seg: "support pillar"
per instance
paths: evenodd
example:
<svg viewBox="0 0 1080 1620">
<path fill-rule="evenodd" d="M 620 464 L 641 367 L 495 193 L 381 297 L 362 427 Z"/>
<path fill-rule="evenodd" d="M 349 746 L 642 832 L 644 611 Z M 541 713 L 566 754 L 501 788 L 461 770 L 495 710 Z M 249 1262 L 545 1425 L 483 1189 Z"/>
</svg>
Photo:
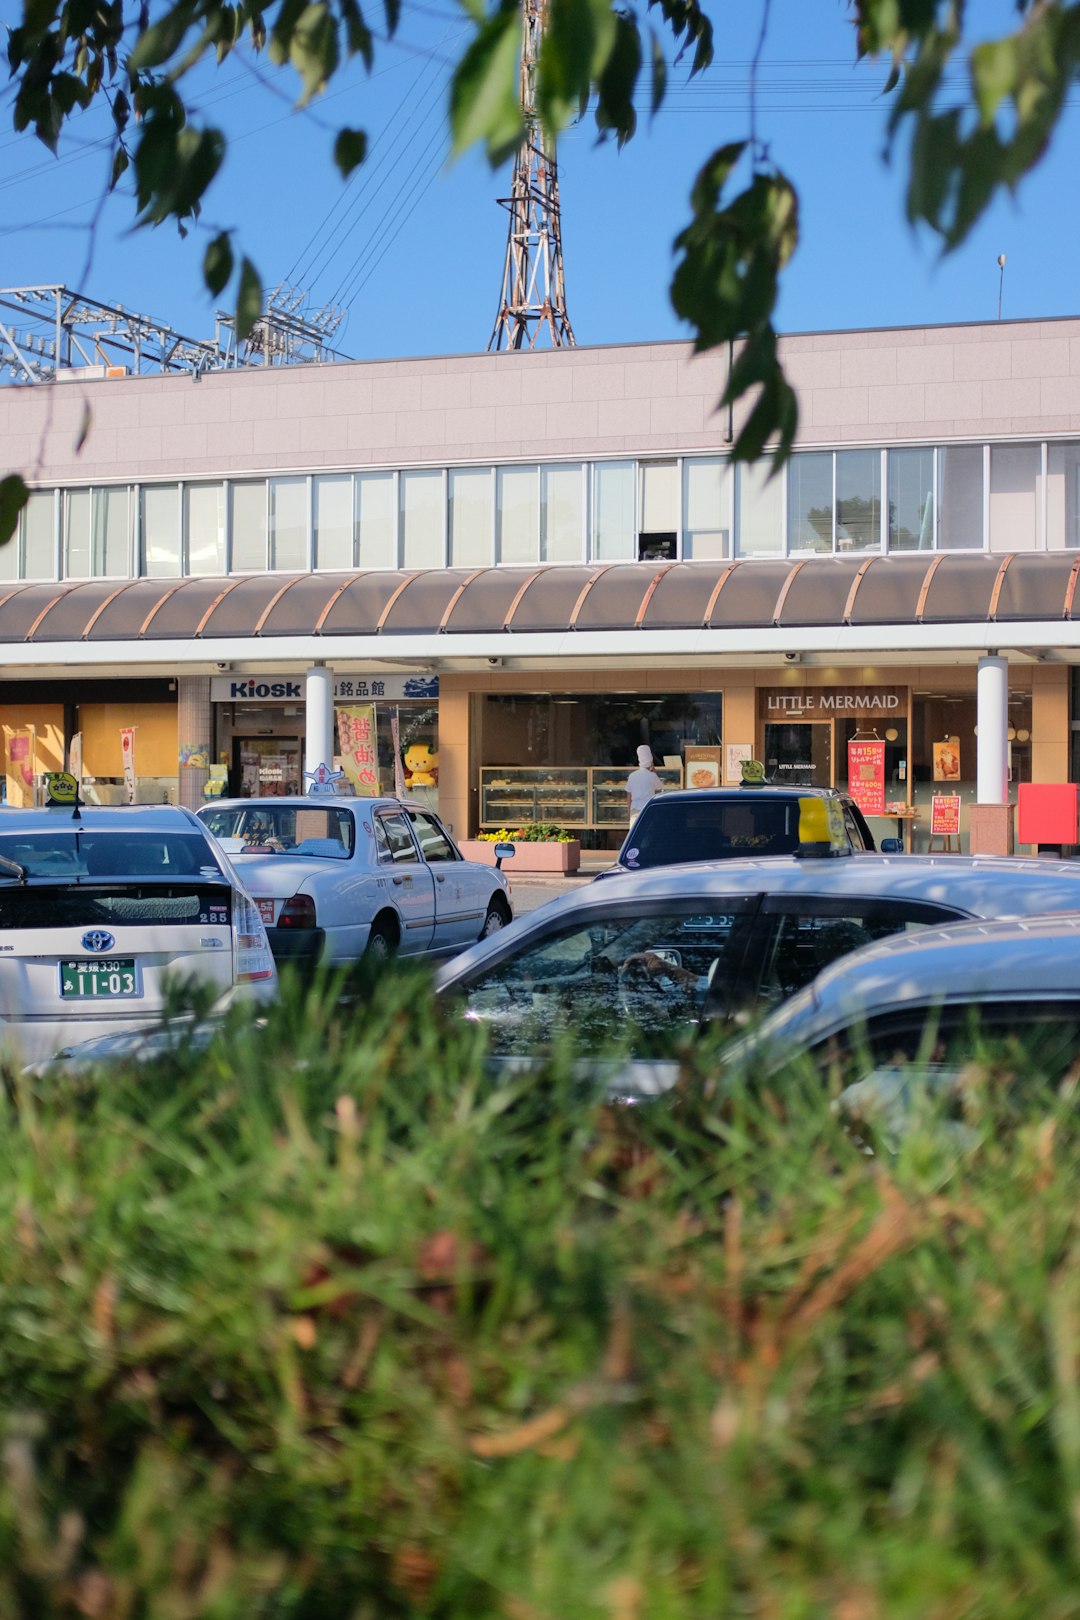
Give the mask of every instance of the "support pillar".
<svg viewBox="0 0 1080 1620">
<path fill-rule="evenodd" d="M 214 745 L 212 714 L 210 695 L 211 682 L 209 676 L 177 674 L 177 725 L 179 746 L 202 744 L 212 749 Z M 200 767 L 178 766 L 179 803 L 188 809 L 197 810 L 204 804 L 203 790 L 209 777 L 208 769 Z"/>
<path fill-rule="evenodd" d="M 332 767 L 334 751 L 334 714 L 333 695 L 334 683 L 333 672 L 324 663 L 312 665 L 306 672 L 305 721 L 305 771 L 312 774 L 321 763 Z"/>
<path fill-rule="evenodd" d="M 1012 811 L 1008 801 L 1008 665 L 1006 659 L 991 651 L 979 660 L 977 676 L 977 800 L 969 815 L 969 843 L 972 854 L 1009 854 L 1012 849 Z"/>
</svg>

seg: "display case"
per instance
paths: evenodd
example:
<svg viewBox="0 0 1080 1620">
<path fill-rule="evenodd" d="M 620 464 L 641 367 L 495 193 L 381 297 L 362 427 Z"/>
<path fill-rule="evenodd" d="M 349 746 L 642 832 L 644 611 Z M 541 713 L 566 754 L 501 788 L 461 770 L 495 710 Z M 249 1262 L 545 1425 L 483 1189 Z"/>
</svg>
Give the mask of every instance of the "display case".
<svg viewBox="0 0 1080 1620">
<path fill-rule="evenodd" d="M 626 786 L 628 771 L 614 766 L 555 768 L 485 767 L 480 770 L 480 825 L 485 828 L 509 828 L 528 823 L 553 823 L 567 829 L 616 827 L 628 825 Z M 658 768 L 657 773 L 666 789 L 682 787 L 682 773 L 680 768 Z"/>
<path fill-rule="evenodd" d="M 530 823 L 555 823 L 568 829 L 588 825 L 589 795 L 589 772 L 586 768 L 560 767 L 545 768 L 489 767 L 480 771 L 481 826 L 497 828 Z"/>
</svg>

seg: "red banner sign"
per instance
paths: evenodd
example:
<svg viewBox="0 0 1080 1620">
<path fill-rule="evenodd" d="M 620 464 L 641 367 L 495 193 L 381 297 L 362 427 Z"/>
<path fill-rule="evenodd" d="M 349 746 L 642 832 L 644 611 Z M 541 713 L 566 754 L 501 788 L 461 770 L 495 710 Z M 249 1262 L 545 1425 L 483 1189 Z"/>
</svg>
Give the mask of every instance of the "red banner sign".
<svg viewBox="0 0 1080 1620">
<path fill-rule="evenodd" d="M 931 836 L 957 836 L 960 830 L 961 795 L 933 795 L 931 801 Z"/>
<path fill-rule="evenodd" d="M 848 745 L 848 791 L 864 815 L 885 815 L 885 742 L 878 740 L 863 741 L 851 740 Z"/>
</svg>

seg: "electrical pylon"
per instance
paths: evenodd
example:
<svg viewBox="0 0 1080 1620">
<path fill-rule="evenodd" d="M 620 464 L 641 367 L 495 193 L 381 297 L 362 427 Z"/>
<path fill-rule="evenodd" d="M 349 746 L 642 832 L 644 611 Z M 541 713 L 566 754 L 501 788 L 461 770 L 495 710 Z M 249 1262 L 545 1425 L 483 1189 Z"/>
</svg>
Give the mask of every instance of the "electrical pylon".
<svg viewBox="0 0 1080 1620">
<path fill-rule="evenodd" d="M 546 331 L 553 347 L 574 346 L 575 341 L 566 306 L 561 235 L 558 177 L 554 142 L 543 130 L 537 112 L 535 92 L 536 66 L 547 13 L 547 0 L 522 0 L 523 36 L 520 76 L 520 92 L 525 128 L 524 138 L 515 159 L 511 197 L 498 201 L 509 210 L 510 218 L 500 307 L 487 350 L 535 348 Z"/>
</svg>

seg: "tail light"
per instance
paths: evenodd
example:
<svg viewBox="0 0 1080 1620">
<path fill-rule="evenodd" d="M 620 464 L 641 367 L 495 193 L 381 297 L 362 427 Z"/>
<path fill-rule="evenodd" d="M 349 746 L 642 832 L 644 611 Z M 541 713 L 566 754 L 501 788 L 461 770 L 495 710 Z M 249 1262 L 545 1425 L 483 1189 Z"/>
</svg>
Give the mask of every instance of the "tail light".
<svg viewBox="0 0 1080 1620">
<path fill-rule="evenodd" d="M 316 925 L 316 908 L 313 898 L 307 894 L 299 893 L 284 902 L 277 919 L 277 926 L 298 929 L 314 929 Z"/>
<path fill-rule="evenodd" d="M 264 926 L 257 905 L 242 891 L 234 891 L 233 924 L 234 957 L 237 983 L 271 979 L 274 973 L 273 960 Z"/>
</svg>

